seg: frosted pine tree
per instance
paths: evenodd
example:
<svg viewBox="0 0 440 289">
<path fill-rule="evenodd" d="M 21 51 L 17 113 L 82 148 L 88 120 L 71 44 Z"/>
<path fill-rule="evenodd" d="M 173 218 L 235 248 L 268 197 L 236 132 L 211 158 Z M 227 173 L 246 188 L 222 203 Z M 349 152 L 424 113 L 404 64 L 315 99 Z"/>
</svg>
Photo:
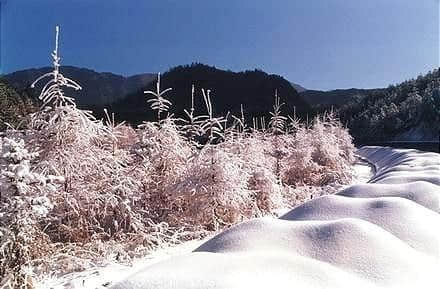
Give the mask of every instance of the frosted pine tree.
<svg viewBox="0 0 440 289">
<path fill-rule="evenodd" d="M 163 91 L 160 91 L 160 73 L 158 73 L 158 79 L 156 85 L 156 90 L 155 92 L 151 91 L 144 91 L 144 94 L 149 94 L 154 96 L 155 97 L 148 100 L 146 101 L 151 104 L 151 109 L 156 110 L 157 112 L 157 120 L 159 125 L 160 125 L 161 119 L 161 113 L 165 112 L 169 112 L 168 111 L 172 103 L 169 100 L 165 99 L 164 95 L 168 92 L 172 90 L 172 88 L 168 88 Z"/>
<path fill-rule="evenodd" d="M 31 85 L 32 89 L 41 80 L 47 77 L 53 78 L 45 84 L 40 94 L 39 99 L 43 101 L 43 107 L 49 105 L 51 102 L 55 107 L 71 105 L 75 107 L 76 105 L 74 101 L 74 98 L 66 96 L 63 91 L 62 87 L 69 87 L 78 90 L 82 89 L 80 85 L 74 81 L 70 79 L 63 76 L 60 71 L 60 58 L 58 50 L 59 46 L 59 26 L 56 26 L 56 33 L 55 48 L 52 54 L 54 70 L 41 76 L 34 81 Z"/>
</svg>

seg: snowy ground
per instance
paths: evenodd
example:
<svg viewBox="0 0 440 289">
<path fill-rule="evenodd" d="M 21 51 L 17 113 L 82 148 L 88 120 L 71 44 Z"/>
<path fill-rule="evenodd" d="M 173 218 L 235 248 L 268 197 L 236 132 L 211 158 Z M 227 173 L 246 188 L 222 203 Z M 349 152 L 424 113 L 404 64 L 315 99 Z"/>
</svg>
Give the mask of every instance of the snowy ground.
<svg viewBox="0 0 440 289">
<path fill-rule="evenodd" d="M 141 259 L 135 260 L 131 266 L 126 266 L 115 263 L 110 263 L 104 266 L 90 269 L 82 272 L 76 272 L 68 274 L 58 278 L 52 276 L 40 281 L 36 288 L 39 289 L 95 289 L 108 288 L 109 285 L 121 280 L 144 267 L 167 259 L 173 256 L 177 256 L 191 252 L 207 240 L 192 240 L 173 247 L 160 249 Z"/>
<path fill-rule="evenodd" d="M 40 281 L 37 285 L 37 289 L 96 289 L 107 288 L 112 285 L 145 267 L 170 258 L 184 255 L 193 251 L 210 238 L 211 236 L 201 240 L 193 240 L 173 247 L 160 249 L 140 259 L 134 261 L 131 267 L 115 263 L 110 263 L 104 266 L 90 269 L 82 272 L 75 272 L 59 277 L 52 276 Z M 355 177 L 350 185 L 366 183 L 374 174 L 374 169 L 369 163 L 359 159 L 353 166 L 353 169 Z M 286 213 L 290 208 L 280 209 L 279 215 Z"/>
<path fill-rule="evenodd" d="M 358 161 L 354 164 L 353 168 L 354 176 L 353 180 L 350 185 L 365 183 L 366 183 L 373 177 L 375 172 L 375 168 L 370 164 L 364 160 L 358 159 Z"/>
</svg>

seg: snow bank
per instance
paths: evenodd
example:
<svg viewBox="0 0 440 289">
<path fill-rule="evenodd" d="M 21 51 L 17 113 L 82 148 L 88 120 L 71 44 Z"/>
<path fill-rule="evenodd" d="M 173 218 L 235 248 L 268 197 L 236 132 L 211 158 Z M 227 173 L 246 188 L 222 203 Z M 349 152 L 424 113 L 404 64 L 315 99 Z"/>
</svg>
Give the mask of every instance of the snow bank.
<svg viewBox="0 0 440 289">
<path fill-rule="evenodd" d="M 376 173 L 369 184 L 359 184 L 346 188 L 337 195 L 320 197 L 295 208 L 278 219 L 270 218 L 255 219 L 236 225 L 205 242 L 191 253 L 166 260 L 144 268 L 110 288 L 117 289 L 176 288 L 371 288 L 438 288 L 440 277 L 437 272 L 440 267 L 440 216 L 439 212 L 440 178 L 440 155 L 412 150 L 401 150 L 378 147 L 364 147 L 357 152 L 376 166 Z"/>
<path fill-rule="evenodd" d="M 367 198 L 390 197 L 398 197 L 410 200 L 424 207 L 434 211 L 440 214 L 440 186 L 424 181 L 416 181 L 416 182 L 397 184 L 378 184 L 374 183 L 353 185 L 337 193 L 337 195 L 356 198 Z"/>
<path fill-rule="evenodd" d="M 317 220 L 337 220 L 345 218 L 354 218 L 364 220 L 376 225 L 384 229 L 417 250 L 433 256 L 438 256 L 439 252 L 440 236 L 440 231 L 430 229 L 433 228 L 440 228 L 440 214 L 434 212 L 409 200 L 397 197 L 359 198 L 352 198 L 332 195 L 328 195 L 308 202 L 298 207 L 281 217 L 281 219 L 296 221 Z"/>
</svg>

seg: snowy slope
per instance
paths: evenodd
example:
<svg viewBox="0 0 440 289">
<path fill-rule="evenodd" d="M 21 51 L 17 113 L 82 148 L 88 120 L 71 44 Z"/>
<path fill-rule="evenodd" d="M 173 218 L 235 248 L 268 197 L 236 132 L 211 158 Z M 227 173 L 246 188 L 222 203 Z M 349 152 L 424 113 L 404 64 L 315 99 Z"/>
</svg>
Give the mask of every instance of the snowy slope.
<svg viewBox="0 0 440 289">
<path fill-rule="evenodd" d="M 440 155 L 412 150 L 400 150 L 378 147 L 364 147 L 357 152 L 376 166 L 376 173 L 369 184 L 360 184 L 349 187 L 334 196 L 326 196 L 312 200 L 290 211 L 278 219 L 270 218 L 256 219 L 239 224 L 203 243 L 193 252 L 169 259 L 143 268 L 110 288 L 117 289 L 176 288 L 432 288 L 438 288 L 440 279 L 438 272 L 440 265 L 440 217 L 439 213 L 440 177 Z"/>
</svg>

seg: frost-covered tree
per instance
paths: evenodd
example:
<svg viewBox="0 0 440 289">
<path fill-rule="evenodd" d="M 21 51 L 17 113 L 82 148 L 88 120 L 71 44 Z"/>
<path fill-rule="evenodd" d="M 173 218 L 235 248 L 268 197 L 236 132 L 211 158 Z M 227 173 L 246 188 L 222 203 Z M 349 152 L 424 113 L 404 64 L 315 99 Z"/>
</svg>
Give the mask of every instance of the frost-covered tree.
<svg viewBox="0 0 440 289">
<path fill-rule="evenodd" d="M 202 131 L 207 135 L 208 141 L 208 145 L 215 141 L 219 140 L 224 139 L 224 130 L 223 125 L 225 121 L 225 117 L 214 117 L 213 113 L 213 109 L 212 105 L 211 100 L 210 90 L 202 89 L 202 93 L 207 111 L 207 115 L 204 117 L 204 121 L 201 125 Z"/>
<path fill-rule="evenodd" d="M 284 132 L 284 130 L 287 118 L 281 114 L 281 109 L 284 104 L 285 103 L 280 103 L 280 98 L 278 97 L 278 93 L 276 89 L 275 91 L 275 102 L 273 106 L 273 110 L 274 111 L 270 112 L 271 118 L 269 123 L 272 133 L 277 134 L 275 135 L 280 134 Z"/>
<path fill-rule="evenodd" d="M 151 104 L 151 109 L 157 111 L 157 120 L 160 126 L 161 118 L 161 113 L 165 112 L 169 112 L 168 111 L 172 103 L 163 96 L 168 92 L 172 90 L 172 88 L 168 88 L 163 91 L 160 90 L 160 73 L 158 73 L 158 76 L 156 86 L 156 91 L 144 91 L 144 94 L 148 94 L 153 96 L 154 97 L 146 101 Z"/>
<path fill-rule="evenodd" d="M 195 110 L 194 101 L 195 91 L 195 87 L 196 86 L 192 85 L 191 92 L 191 107 L 189 112 L 187 109 L 183 109 L 186 116 L 187 117 L 181 120 L 183 122 L 182 129 L 184 132 L 186 136 L 191 142 L 196 141 L 196 138 L 201 136 L 203 134 L 202 129 L 202 127 L 204 116 L 197 116 L 194 114 Z"/>
<path fill-rule="evenodd" d="M 285 103 L 280 103 L 280 99 L 278 96 L 277 90 L 275 90 L 275 102 L 273 106 L 273 111 L 269 113 L 271 116 L 269 124 L 271 132 L 275 136 L 274 141 L 274 150 L 273 154 L 276 160 L 276 176 L 279 177 L 280 175 L 280 162 L 283 157 L 285 153 L 281 149 L 279 135 L 284 132 L 287 118 L 281 114 L 281 108 Z"/>
<path fill-rule="evenodd" d="M 54 70 L 41 76 L 34 81 L 31 85 L 33 89 L 37 83 L 43 79 L 48 77 L 51 78 L 44 86 L 40 94 L 39 99 L 43 101 L 43 106 L 48 106 L 46 105 L 52 104 L 56 107 L 69 105 L 76 106 L 73 98 L 69 97 L 64 94 L 63 87 L 69 87 L 78 90 L 82 89 L 80 85 L 74 81 L 68 78 L 64 77 L 60 71 L 60 61 L 61 59 L 58 52 L 59 46 L 59 26 L 56 26 L 56 31 L 55 48 L 52 54 Z"/>
</svg>

